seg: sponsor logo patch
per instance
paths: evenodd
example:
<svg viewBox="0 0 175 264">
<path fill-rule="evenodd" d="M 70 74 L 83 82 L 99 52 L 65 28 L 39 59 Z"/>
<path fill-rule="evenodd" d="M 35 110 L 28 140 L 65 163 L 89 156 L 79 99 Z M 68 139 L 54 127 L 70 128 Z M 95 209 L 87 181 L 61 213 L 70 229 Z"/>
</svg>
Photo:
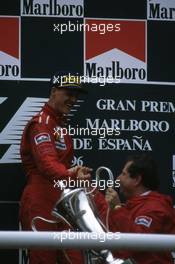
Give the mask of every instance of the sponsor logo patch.
<svg viewBox="0 0 175 264">
<path fill-rule="evenodd" d="M 147 216 L 138 216 L 137 218 L 136 216 L 135 223 L 139 225 L 143 225 L 147 227 L 151 227 L 150 226 L 152 222 L 152 218 Z"/>
<path fill-rule="evenodd" d="M 37 135 L 36 135 L 34 139 L 36 144 L 36 145 L 40 144 L 44 142 L 50 142 L 51 140 L 50 135 L 47 133 L 41 133 Z"/>
<path fill-rule="evenodd" d="M 56 141 L 55 142 L 56 148 L 59 149 L 63 150 L 67 149 L 64 138 L 65 137 L 61 138 L 60 138 Z"/>
</svg>

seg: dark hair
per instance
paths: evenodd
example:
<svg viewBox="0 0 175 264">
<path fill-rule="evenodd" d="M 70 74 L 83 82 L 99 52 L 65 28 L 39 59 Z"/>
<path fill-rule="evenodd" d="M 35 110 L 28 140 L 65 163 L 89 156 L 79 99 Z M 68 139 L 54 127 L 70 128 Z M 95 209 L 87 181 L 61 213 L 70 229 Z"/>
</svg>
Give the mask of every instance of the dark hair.
<svg viewBox="0 0 175 264">
<path fill-rule="evenodd" d="M 142 155 L 137 155 L 128 157 L 127 162 L 132 162 L 130 166 L 128 167 L 128 171 L 130 175 L 131 178 L 134 178 L 138 176 L 139 175 L 141 175 L 142 179 L 142 182 L 143 186 L 151 190 L 157 190 L 159 186 L 159 180 L 158 169 L 157 165 L 155 161 L 150 155 L 146 154 L 140 154 Z"/>
</svg>

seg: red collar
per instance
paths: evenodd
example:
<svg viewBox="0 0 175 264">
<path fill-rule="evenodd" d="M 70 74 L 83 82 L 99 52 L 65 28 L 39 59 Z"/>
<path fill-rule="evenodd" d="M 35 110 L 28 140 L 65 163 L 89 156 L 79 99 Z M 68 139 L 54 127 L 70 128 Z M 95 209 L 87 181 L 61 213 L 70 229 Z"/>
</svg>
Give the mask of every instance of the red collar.
<svg viewBox="0 0 175 264">
<path fill-rule="evenodd" d="M 47 104 L 49 103 L 46 103 L 43 108 L 43 111 L 47 113 L 49 115 L 57 122 L 59 121 L 60 122 L 64 124 L 66 122 L 66 118 L 63 114 L 59 114 L 49 105 Z"/>
</svg>

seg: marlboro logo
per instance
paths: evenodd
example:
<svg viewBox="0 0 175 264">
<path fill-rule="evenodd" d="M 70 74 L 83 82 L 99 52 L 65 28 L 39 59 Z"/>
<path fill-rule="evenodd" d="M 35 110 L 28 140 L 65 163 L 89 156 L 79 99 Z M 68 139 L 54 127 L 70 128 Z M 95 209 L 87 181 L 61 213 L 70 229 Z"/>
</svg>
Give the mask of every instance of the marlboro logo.
<svg viewBox="0 0 175 264">
<path fill-rule="evenodd" d="M 19 47 L 19 18 L 13 17 L 0 17 L 0 35 L 4 37 L 1 37 L 0 46 L 0 79 L 17 79 L 19 78 L 20 70 Z"/>
<path fill-rule="evenodd" d="M 21 0 L 21 15 L 24 16 L 50 16 L 69 17 L 82 17 L 84 12 L 83 1 L 84 0 L 78 0 L 74 1 L 70 0 L 44 0 L 46 1 L 40 0 Z"/>
<path fill-rule="evenodd" d="M 97 67 L 97 63 L 90 63 L 92 64 L 86 63 L 86 76 L 92 77 L 93 78 L 94 76 L 101 77 L 106 77 L 106 78 L 110 76 L 110 77 L 122 79 L 123 78 L 127 79 L 131 79 L 135 80 L 139 78 L 140 80 L 144 80 L 146 77 L 146 72 L 143 68 L 131 67 L 132 68 L 127 67 L 125 68 L 121 67 L 120 62 L 121 61 L 111 61 L 111 66 L 105 67 Z"/>
<path fill-rule="evenodd" d="M 113 25 L 113 30 L 116 25 L 120 25 L 120 30 L 106 31 L 103 35 L 96 31 L 86 31 L 85 40 L 86 45 L 85 48 L 85 70 L 84 75 L 92 77 L 108 77 L 119 78 L 123 82 L 142 82 L 147 80 L 146 48 L 146 21 L 105 20 L 86 19 L 85 22 L 89 24 L 106 24 L 106 29 Z"/>
<path fill-rule="evenodd" d="M 171 0 L 167 1 L 163 0 L 150 0 L 148 1 L 147 2 L 147 9 L 148 19 L 153 20 L 171 20 L 175 21 L 175 1 Z"/>
</svg>

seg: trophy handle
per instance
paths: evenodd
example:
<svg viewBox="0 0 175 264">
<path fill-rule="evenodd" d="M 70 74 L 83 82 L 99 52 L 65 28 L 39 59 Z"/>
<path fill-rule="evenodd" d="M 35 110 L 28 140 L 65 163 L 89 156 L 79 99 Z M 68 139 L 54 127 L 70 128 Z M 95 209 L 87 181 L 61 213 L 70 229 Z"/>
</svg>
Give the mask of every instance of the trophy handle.
<svg viewBox="0 0 175 264">
<path fill-rule="evenodd" d="M 98 167 L 96 171 L 95 176 L 96 183 L 98 183 L 100 179 L 100 174 L 103 170 L 107 171 L 109 180 L 112 180 L 110 181 L 114 182 L 114 176 L 112 172 L 109 168 L 104 166 L 99 166 L 101 167 Z M 86 191 L 86 194 L 89 195 L 89 194 L 94 193 L 92 192 L 96 189 L 96 185 L 94 188 L 89 191 Z"/>
<path fill-rule="evenodd" d="M 96 180 L 99 181 L 100 179 L 100 174 L 102 170 L 106 170 L 108 173 L 109 180 L 115 181 L 114 180 L 114 176 L 112 172 L 108 167 L 102 166 L 100 167 L 96 170 Z"/>
</svg>

